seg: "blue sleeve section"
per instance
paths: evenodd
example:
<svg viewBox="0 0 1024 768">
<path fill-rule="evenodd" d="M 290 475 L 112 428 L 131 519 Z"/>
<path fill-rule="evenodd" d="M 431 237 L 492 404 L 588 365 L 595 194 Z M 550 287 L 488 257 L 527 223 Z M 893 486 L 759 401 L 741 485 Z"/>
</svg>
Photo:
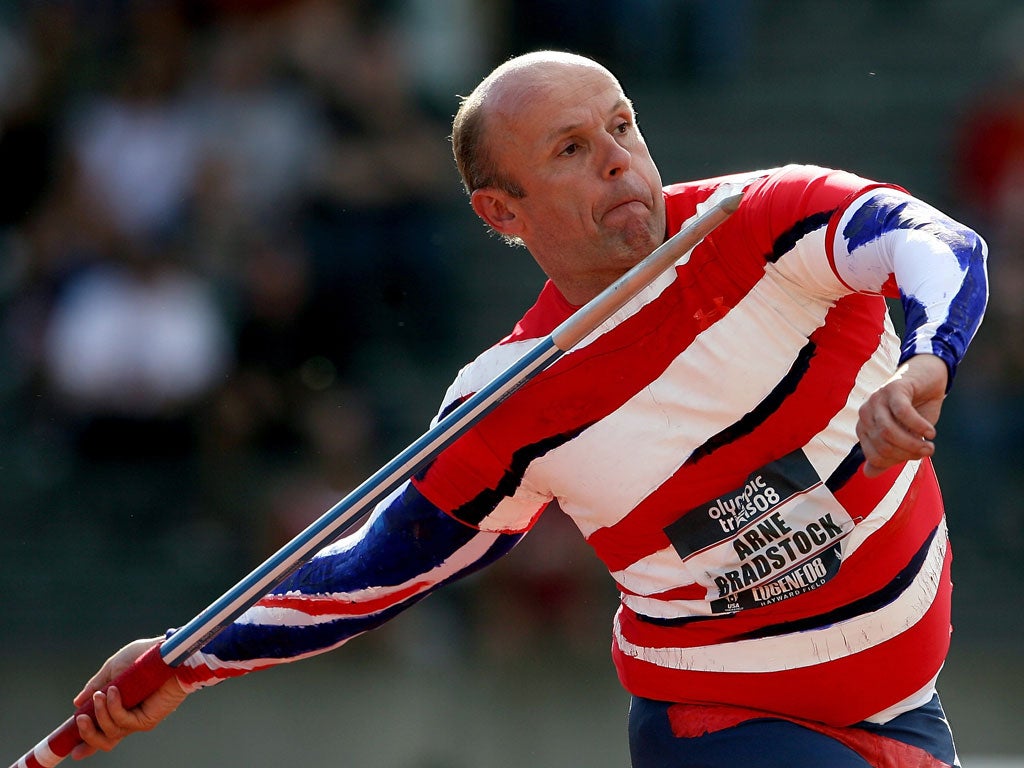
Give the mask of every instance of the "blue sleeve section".
<svg viewBox="0 0 1024 768">
<path fill-rule="evenodd" d="M 902 344 L 901 363 L 921 350 L 921 341 L 925 340 L 931 352 L 942 359 L 948 366 L 950 385 L 969 344 L 979 327 L 987 304 L 988 286 L 985 265 L 985 247 L 982 238 L 972 230 L 919 201 L 911 199 L 888 190 L 881 190 L 853 215 L 843 232 L 851 252 L 880 238 L 888 232 L 911 229 L 925 232 L 947 246 L 956 259 L 961 271 L 960 285 L 949 302 L 944 319 L 934 330 L 925 328 L 934 322 L 921 298 L 907 293 L 901 287 L 900 294 L 906 325 Z"/>
<path fill-rule="evenodd" d="M 445 513 L 429 502 L 411 483 L 407 483 L 402 494 L 381 513 L 372 517 L 362 541 L 348 551 L 314 559 L 274 590 L 275 594 L 298 591 L 307 594 L 330 592 L 348 592 L 374 587 L 402 584 L 440 565 L 478 533 Z"/>
<path fill-rule="evenodd" d="M 850 252 L 880 238 L 888 232 L 899 230 L 918 230 L 926 232 L 947 245 L 957 258 L 962 270 L 967 270 L 974 261 L 979 250 L 981 240 L 973 231 L 918 200 L 908 199 L 906 195 L 883 189 L 879 191 L 855 213 L 843 231 Z"/>
<path fill-rule="evenodd" d="M 382 512 L 375 514 L 354 546 L 344 551 L 316 558 L 303 566 L 274 590 L 274 594 L 301 592 L 309 595 L 352 592 L 375 586 L 391 586 L 413 580 L 439 566 L 476 536 L 494 539 L 483 556 L 423 591 L 372 615 L 349 617 L 304 626 L 247 624 L 235 623 L 226 628 L 201 650 L 224 661 L 238 661 L 257 658 L 287 658 L 324 650 L 384 623 L 438 588 L 468 575 L 492 563 L 511 550 L 523 536 L 481 532 L 459 523 L 426 500 L 410 483 L 403 493 Z"/>
<path fill-rule="evenodd" d="M 931 352 L 946 362 L 949 372 L 948 391 L 951 386 L 958 367 L 970 342 L 979 328 L 987 301 L 987 281 L 983 267 L 967 269 L 963 283 L 950 304 L 946 319 L 936 330 L 929 340 Z M 928 320 L 926 311 L 921 302 L 901 292 L 901 298 L 906 320 L 906 329 L 903 337 L 900 364 L 919 352 L 917 345 L 919 330 Z"/>
</svg>

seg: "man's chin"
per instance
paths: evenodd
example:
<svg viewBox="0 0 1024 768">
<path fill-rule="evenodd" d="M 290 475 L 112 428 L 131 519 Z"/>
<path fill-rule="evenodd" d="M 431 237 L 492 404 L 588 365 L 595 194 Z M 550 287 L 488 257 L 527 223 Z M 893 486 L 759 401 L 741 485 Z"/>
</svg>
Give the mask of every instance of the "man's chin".
<svg viewBox="0 0 1024 768">
<path fill-rule="evenodd" d="M 663 242 L 662 238 L 654 236 L 647 226 L 639 224 L 620 230 L 619 238 L 623 251 L 629 254 L 632 263 L 637 263 L 645 258 Z"/>
<path fill-rule="evenodd" d="M 658 216 L 641 203 L 636 202 L 614 208 L 604 220 L 607 229 L 617 232 L 617 237 L 624 246 L 632 250 L 643 251 L 642 259 L 664 241 L 664 225 L 659 225 L 656 220 Z"/>
</svg>

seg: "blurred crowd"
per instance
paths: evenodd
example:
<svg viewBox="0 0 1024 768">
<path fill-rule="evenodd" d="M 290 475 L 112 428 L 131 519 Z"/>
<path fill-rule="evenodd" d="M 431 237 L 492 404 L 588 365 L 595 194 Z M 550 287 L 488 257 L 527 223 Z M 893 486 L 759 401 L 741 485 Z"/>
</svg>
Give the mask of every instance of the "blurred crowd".
<svg viewBox="0 0 1024 768">
<path fill-rule="evenodd" d="M 625 52 L 629 22 L 654 21 L 674 4 L 640 1 L 627 15 L 614 3 L 342 0 L 24 0 L 0 5 L 0 480 L 5 529 L 3 586 L 21 595 L 32 563 L 49 560 L 54 586 L 78 565 L 120 571 L 122 580 L 165 566 L 223 585 L 313 520 L 423 429 L 453 372 L 476 351 L 461 342 L 467 287 L 460 268 L 460 229 L 470 217 L 445 143 L 458 92 L 467 92 L 504 51 L 544 45 Z M 661 56 L 682 56 L 668 33 L 661 39 Z M 565 26 L 565 18 L 587 19 L 587 25 Z"/>
<path fill-rule="evenodd" d="M 444 142 L 446 126 L 414 87 L 390 4 L 350 2 L 254 3 L 44 1 L 26 3 L 0 22 L 0 159 L 4 180 L 0 209 L 2 403 L 7 436 L 5 477 L 28 484 L 26 508 L 9 505 L 6 514 L 39 515 L 42 492 L 65 486 L 108 538 L 130 550 L 149 537 L 195 525 L 219 528 L 226 540 L 251 535 L 243 549 L 266 551 L 264 521 L 289 526 L 247 506 L 257 494 L 275 494 L 275 483 L 290 472 L 318 478 L 313 487 L 335 497 L 379 457 L 374 441 L 379 404 L 360 377 L 361 357 L 376 349 L 426 365 L 447 365 L 459 317 L 458 289 L 438 248 L 456 196 Z M 313 518 L 293 499 L 303 524 Z"/>
<path fill-rule="evenodd" d="M 597 55 L 629 83 L 736 76 L 748 49 L 752 0 L 535 0 L 18 0 L 0 4 L 0 514 L 7 531 L 0 585 L 15 592 L 33 558 L 63 559 L 65 570 L 51 570 L 55 585 L 91 561 L 152 572 L 162 565 L 196 580 L 208 598 L 315 518 L 420 432 L 456 368 L 477 351 L 459 330 L 474 322 L 462 263 L 465 227 L 474 226 L 445 143 L 457 98 L 507 54 L 547 45 Z M 1017 297 L 1024 278 L 1024 63 L 1019 57 L 1000 88 L 966 111 L 960 147 L 959 202 L 1002 255 L 988 327 L 963 376 L 992 416 L 963 418 L 962 439 L 978 465 L 993 440 L 1012 457 L 1024 427 L 1024 306 Z M 571 636 L 607 620 L 605 609 L 580 617 L 600 593 L 567 554 L 572 534 L 553 515 L 544 541 L 512 587 L 498 568 L 506 613 L 489 619 L 503 637 L 560 622 Z M 1024 546 L 1013 487 L 993 490 L 997 533 L 1010 549 Z"/>
</svg>

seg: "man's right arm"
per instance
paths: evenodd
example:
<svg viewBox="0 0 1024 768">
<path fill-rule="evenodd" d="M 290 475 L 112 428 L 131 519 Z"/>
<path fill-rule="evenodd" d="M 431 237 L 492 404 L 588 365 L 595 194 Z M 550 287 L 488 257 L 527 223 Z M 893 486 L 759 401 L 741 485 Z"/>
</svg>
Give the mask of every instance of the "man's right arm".
<svg viewBox="0 0 1024 768">
<path fill-rule="evenodd" d="M 381 625 L 438 588 L 486 566 L 511 550 L 522 536 L 482 532 L 457 521 L 429 502 L 411 483 L 407 483 L 381 505 L 359 531 L 324 549 L 179 667 L 178 677 L 188 690 L 215 684 L 223 679 L 332 650 L 357 635 Z"/>
<path fill-rule="evenodd" d="M 80 732 L 86 745 L 75 754 L 83 758 L 97 749 L 108 750 L 129 733 L 152 728 L 175 708 L 188 693 L 233 677 L 331 650 L 364 632 L 381 625 L 438 588 L 477 571 L 510 551 L 523 536 L 482 532 L 458 522 L 426 500 L 409 482 L 376 509 L 368 521 L 355 533 L 324 549 L 178 667 L 174 679 L 132 711 L 121 707 L 116 692 L 97 702 L 99 729 L 82 722 Z M 158 639 L 130 644 L 112 657 L 75 699 L 83 702 L 117 674 L 116 666 L 127 666 Z"/>
</svg>

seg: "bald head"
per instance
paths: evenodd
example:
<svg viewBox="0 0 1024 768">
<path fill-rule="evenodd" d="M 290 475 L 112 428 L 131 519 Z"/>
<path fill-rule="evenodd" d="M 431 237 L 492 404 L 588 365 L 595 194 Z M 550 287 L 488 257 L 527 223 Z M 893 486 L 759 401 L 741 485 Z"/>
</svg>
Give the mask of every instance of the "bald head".
<svg viewBox="0 0 1024 768">
<path fill-rule="evenodd" d="M 499 167 L 493 153 L 493 137 L 488 133 L 502 130 L 499 114 L 514 112 L 517 107 L 558 80 L 567 70 L 584 69 L 599 71 L 617 84 L 615 77 L 604 67 L 591 59 L 576 54 L 554 51 L 536 51 L 510 59 L 496 68 L 462 101 L 453 121 L 452 136 L 453 153 L 465 189 L 470 194 L 478 189 L 489 187 L 500 189 L 515 197 L 523 197 L 524 191 L 508 170 Z"/>
<path fill-rule="evenodd" d="M 660 175 L 636 123 L 634 110 L 617 79 L 604 67 L 586 57 L 543 50 L 512 59 L 494 70 L 463 102 L 453 123 L 453 149 L 473 210 L 491 230 L 510 243 L 523 245 L 568 301 L 582 304 L 652 251 L 665 237 L 665 210 Z"/>
</svg>

